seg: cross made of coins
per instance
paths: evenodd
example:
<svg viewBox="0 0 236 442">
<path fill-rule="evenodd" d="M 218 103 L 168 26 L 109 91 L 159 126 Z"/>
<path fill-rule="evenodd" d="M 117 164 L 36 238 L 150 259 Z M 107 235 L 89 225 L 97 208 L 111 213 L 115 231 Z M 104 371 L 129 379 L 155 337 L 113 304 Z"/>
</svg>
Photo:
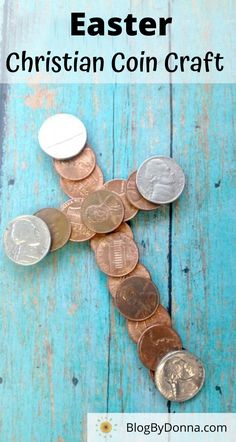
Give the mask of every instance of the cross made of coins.
<svg viewBox="0 0 236 442">
<path fill-rule="evenodd" d="M 61 113 L 48 118 L 40 128 L 38 137 L 41 148 L 54 159 L 54 166 L 60 177 L 60 183 L 63 190 L 70 198 L 59 210 L 54 208 L 45 208 L 32 215 L 19 216 L 9 223 L 4 234 L 4 243 L 7 256 L 15 263 L 26 266 L 35 264 L 43 259 L 49 252 L 53 252 L 65 245 L 67 241 L 80 242 L 90 240 L 91 247 L 95 254 L 97 264 L 101 271 L 108 275 L 108 286 L 116 307 L 127 320 L 128 332 L 132 340 L 136 343 L 140 360 L 149 369 L 151 377 L 160 393 L 169 400 L 180 402 L 190 399 L 198 393 L 204 384 L 205 372 L 202 362 L 195 356 L 182 348 L 181 339 L 171 326 L 171 319 L 168 312 L 160 303 L 160 295 L 148 271 L 139 261 L 139 253 L 130 227 L 126 222 L 135 216 L 139 210 L 154 210 L 162 205 L 174 202 L 181 194 L 185 185 L 185 177 L 182 169 L 172 158 L 161 156 L 150 157 L 134 172 L 126 180 L 116 179 L 104 183 L 102 171 L 96 163 L 96 157 L 91 147 L 86 144 L 87 138 L 86 128 L 80 120 L 73 115 Z"/>
</svg>

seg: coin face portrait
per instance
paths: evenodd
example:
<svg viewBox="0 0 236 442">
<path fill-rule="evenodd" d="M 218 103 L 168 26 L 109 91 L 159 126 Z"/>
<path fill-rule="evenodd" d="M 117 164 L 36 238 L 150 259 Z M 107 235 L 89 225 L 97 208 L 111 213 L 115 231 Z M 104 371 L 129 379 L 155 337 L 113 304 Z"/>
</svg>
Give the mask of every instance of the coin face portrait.
<svg viewBox="0 0 236 442">
<path fill-rule="evenodd" d="M 36 216 L 25 215 L 17 218 L 10 222 L 4 234 L 4 243 L 7 256 L 14 262 L 25 266 L 35 264 L 43 259 L 49 251 L 51 243 L 51 236 L 48 228 L 45 222 Z"/>
<path fill-rule="evenodd" d="M 203 385 L 205 377 L 205 371 L 202 362 L 192 354 L 186 351 L 177 351 L 170 353 L 163 358 L 157 368 L 155 374 L 155 383 L 160 391 L 168 400 L 180 402 L 185 401 L 192 398 L 199 392 Z"/>
<path fill-rule="evenodd" d="M 99 190 L 95 192 L 90 194 L 85 200 L 82 206 L 81 211 L 82 219 L 85 225 L 92 230 L 97 233 L 108 233 L 113 231 L 119 227 L 123 220 L 124 216 L 124 207 L 122 202 L 119 196 L 112 192 L 105 190 Z"/>
<path fill-rule="evenodd" d="M 147 200 L 157 204 L 166 204 L 175 201 L 183 191 L 185 183 L 185 177 L 181 168 L 172 158 L 164 157 L 151 157 L 142 164 L 138 170 L 136 178 L 136 183 L 139 191 Z"/>
</svg>

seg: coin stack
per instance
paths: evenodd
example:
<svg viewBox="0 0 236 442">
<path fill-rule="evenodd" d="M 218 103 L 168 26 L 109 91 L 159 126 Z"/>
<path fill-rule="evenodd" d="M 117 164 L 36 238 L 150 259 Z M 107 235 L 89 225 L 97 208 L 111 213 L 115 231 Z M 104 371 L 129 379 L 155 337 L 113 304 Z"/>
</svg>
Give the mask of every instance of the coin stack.
<svg viewBox="0 0 236 442">
<path fill-rule="evenodd" d="M 5 232 L 4 239 L 5 249 L 8 257 L 16 263 L 23 265 L 32 265 L 44 258 L 49 251 L 53 252 L 66 244 L 68 240 L 75 242 L 83 242 L 89 240 L 98 266 L 108 277 L 108 287 L 117 309 L 126 318 L 129 335 L 137 346 L 139 357 L 144 366 L 148 368 L 151 376 L 161 394 L 169 400 L 181 402 L 192 398 L 199 392 L 204 383 L 205 373 L 202 362 L 196 357 L 182 348 L 181 338 L 172 327 L 170 315 L 160 302 L 159 290 L 152 281 L 149 271 L 139 261 L 139 252 L 130 227 L 127 222 L 135 216 L 139 210 L 149 211 L 157 209 L 162 205 L 174 202 L 181 194 L 185 185 L 185 176 L 180 166 L 170 157 L 156 156 L 148 158 L 137 170 L 131 173 L 127 180 L 115 179 L 104 183 L 102 171 L 96 163 L 96 157 L 93 150 L 87 143 L 87 131 L 82 122 L 74 116 L 67 114 L 56 114 L 45 121 L 39 131 L 39 144 L 46 153 L 53 158 L 55 170 L 60 175 L 60 184 L 64 192 L 70 199 L 61 205 L 61 209 L 49 208 L 41 209 L 34 214 L 19 217 L 10 222 Z"/>
</svg>

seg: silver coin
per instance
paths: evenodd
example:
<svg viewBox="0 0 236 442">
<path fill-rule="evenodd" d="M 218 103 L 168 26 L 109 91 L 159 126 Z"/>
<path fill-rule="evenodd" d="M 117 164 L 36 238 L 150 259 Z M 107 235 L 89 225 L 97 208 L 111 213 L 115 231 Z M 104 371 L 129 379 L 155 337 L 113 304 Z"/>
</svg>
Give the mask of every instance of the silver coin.
<svg viewBox="0 0 236 442">
<path fill-rule="evenodd" d="M 201 390 L 205 380 L 205 370 L 203 364 L 197 357 L 185 350 L 170 352 L 165 356 L 162 359 L 158 365 L 155 374 L 155 383 L 158 389 L 163 396 L 170 401 L 181 402 L 191 399 Z"/>
<path fill-rule="evenodd" d="M 66 159 L 71 158 L 80 153 L 86 144 L 87 134 L 84 124 L 76 117 L 70 114 L 60 113 L 61 114 L 56 114 L 46 119 L 39 130 L 38 137 L 39 143 L 43 151 L 55 159 Z"/>
<path fill-rule="evenodd" d="M 27 266 L 35 264 L 42 260 L 46 256 L 49 251 L 51 243 L 51 236 L 48 228 L 45 222 L 36 216 L 25 215 L 16 218 L 9 223 L 4 234 L 4 245 L 7 256 L 14 262 L 21 265 Z"/>
<path fill-rule="evenodd" d="M 144 161 L 137 171 L 136 182 L 137 187 L 142 196 L 149 201 L 156 204 L 167 204 L 176 200 L 181 194 L 185 185 L 185 176 L 181 167 L 170 157 L 158 156 L 151 157 Z"/>
</svg>

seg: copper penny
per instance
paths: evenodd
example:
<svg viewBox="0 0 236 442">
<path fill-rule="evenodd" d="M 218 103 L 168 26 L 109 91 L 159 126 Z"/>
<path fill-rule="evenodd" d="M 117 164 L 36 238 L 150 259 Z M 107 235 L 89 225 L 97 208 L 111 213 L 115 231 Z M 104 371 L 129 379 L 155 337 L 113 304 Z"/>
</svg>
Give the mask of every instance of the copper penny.
<svg viewBox="0 0 236 442">
<path fill-rule="evenodd" d="M 143 321 L 153 315 L 157 308 L 159 304 L 159 300 L 160 298 L 158 290 L 154 284 L 150 279 L 136 276 L 132 276 L 125 279 L 119 286 L 117 290 L 115 300 L 116 306 L 122 315 L 126 318 L 135 321 Z"/>
<path fill-rule="evenodd" d="M 136 179 L 137 171 L 134 171 L 129 177 L 126 183 L 126 195 L 129 201 L 132 205 L 138 209 L 146 211 L 154 210 L 160 207 L 160 205 L 155 204 L 148 201 L 144 198 L 143 197 L 138 190 L 136 183 Z"/>
<path fill-rule="evenodd" d="M 79 181 L 69 180 L 61 177 L 60 179 L 60 183 L 63 190 L 66 194 L 72 198 L 83 198 L 87 197 L 90 193 L 102 187 L 103 185 L 103 175 L 101 169 L 96 165 L 95 169 L 93 171 L 88 177 L 84 179 Z"/>
<path fill-rule="evenodd" d="M 126 180 L 119 179 L 115 179 L 110 181 L 109 181 L 104 184 L 104 188 L 113 192 L 119 195 L 122 200 L 124 207 L 125 211 L 124 216 L 124 221 L 127 221 L 131 219 L 137 214 L 138 210 L 137 208 L 132 205 L 129 201 L 126 196 Z"/>
<path fill-rule="evenodd" d="M 66 216 L 60 210 L 53 208 L 46 208 L 42 209 L 35 213 L 35 215 L 43 220 L 47 225 L 51 235 L 51 243 L 50 252 L 55 251 L 64 246 L 68 241 L 70 237 L 71 231 L 71 226 Z"/>
<path fill-rule="evenodd" d="M 119 232 L 124 233 L 131 238 L 133 238 L 133 233 L 131 228 L 127 223 L 123 223 L 113 232 Z M 90 245 L 94 253 L 101 239 L 105 237 L 107 235 L 105 234 L 96 234 L 90 241 Z"/>
<path fill-rule="evenodd" d="M 152 325 L 143 332 L 138 342 L 138 351 L 140 359 L 144 365 L 148 368 L 152 370 L 156 370 L 156 368 L 161 359 L 168 353 L 175 350 L 182 350 L 182 343 L 180 338 L 178 334 L 171 328 L 167 326 L 159 325 Z"/>
<path fill-rule="evenodd" d="M 70 159 L 66 160 L 54 160 L 54 166 L 58 174 L 62 177 L 69 180 L 80 180 L 84 179 L 90 175 L 93 171 L 95 167 L 96 163 L 96 157 L 94 151 L 88 146 L 86 146 L 81 153 L 74 157 Z"/>
<path fill-rule="evenodd" d="M 81 207 L 84 200 L 83 198 L 79 198 L 77 199 L 73 199 L 69 200 L 62 205 L 61 208 L 62 212 L 65 213 L 71 224 L 71 232 L 70 241 L 77 242 L 83 242 L 89 240 L 95 233 L 87 228 L 87 226 L 83 224 L 81 217 Z"/>
<path fill-rule="evenodd" d="M 88 228 L 97 233 L 108 233 L 113 231 L 122 223 L 124 216 L 124 207 L 122 202 L 119 196 L 114 193 L 107 190 L 102 189 L 92 193 L 85 199 L 83 204 L 81 210 L 82 219 L 84 223 Z"/>
<path fill-rule="evenodd" d="M 141 335 L 146 329 L 152 325 L 156 324 L 161 325 L 166 325 L 170 327 L 171 327 L 171 319 L 169 314 L 165 308 L 161 305 L 159 305 L 157 309 L 153 315 L 149 318 L 143 321 L 127 321 L 127 326 L 129 335 L 134 342 L 137 343 Z"/>
<path fill-rule="evenodd" d="M 138 260 L 139 255 L 137 246 L 133 240 L 124 233 L 113 233 L 102 238 L 97 247 L 95 254 L 97 263 L 100 269 L 105 273 L 110 276 L 119 277 L 124 276 L 132 271 L 136 267 Z"/>
<path fill-rule="evenodd" d="M 108 277 L 108 287 L 111 294 L 115 300 L 116 292 L 119 286 L 127 277 L 134 276 L 140 276 L 142 277 L 151 279 L 149 271 L 145 268 L 142 264 L 138 263 L 134 270 L 130 273 L 127 275 L 120 278 Z"/>
</svg>

